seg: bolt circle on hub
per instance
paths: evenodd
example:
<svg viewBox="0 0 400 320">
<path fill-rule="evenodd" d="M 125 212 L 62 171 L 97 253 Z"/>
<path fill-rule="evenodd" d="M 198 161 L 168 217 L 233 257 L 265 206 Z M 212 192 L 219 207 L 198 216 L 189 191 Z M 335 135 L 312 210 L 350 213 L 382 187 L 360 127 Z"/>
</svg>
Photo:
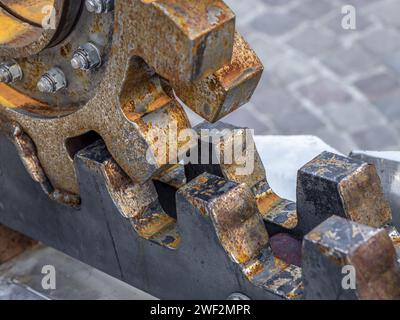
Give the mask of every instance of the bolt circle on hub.
<svg viewBox="0 0 400 320">
<path fill-rule="evenodd" d="M 7 83 L 5 84 L 13 83 L 17 81 L 22 79 L 23 75 L 22 69 L 21 68 L 18 63 L 12 60 L 0 64 L 0 83 Z"/>
<path fill-rule="evenodd" d="M 110 12 L 114 10 L 114 0 L 86 0 L 86 7 L 89 12 L 94 13 L 100 14 L 101 13 L 106 13 Z"/>
<path fill-rule="evenodd" d="M 43 93 L 55 93 L 59 91 L 67 86 L 67 81 L 64 72 L 59 68 L 55 67 L 50 70 L 43 75 L 40 79 L 37 85 L 38 90 Z"/>
<path fill-rule="evenodd" d="M 97 68 L 101 65 L 102 61 L 100 52 L 98 48 L 94 44 L 90 43 L 86 43 L 78 48 L 75 52 L 71 60 L 71 64 L 74 69 L 79 69 L 87 71 Z"/>
</svg>

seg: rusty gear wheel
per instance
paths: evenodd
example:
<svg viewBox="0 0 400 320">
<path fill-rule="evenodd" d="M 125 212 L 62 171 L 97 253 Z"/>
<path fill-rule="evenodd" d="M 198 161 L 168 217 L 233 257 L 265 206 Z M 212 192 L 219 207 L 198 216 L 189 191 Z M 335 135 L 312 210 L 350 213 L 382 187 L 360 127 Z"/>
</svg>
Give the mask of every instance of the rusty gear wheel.
<svg viewBox="0 0 400 320">
<path fill-rule="evenodd" d="M 114 11 L 102 13 L 89 12 L 81 0 L 0 0 L 0 63 L 6 63 L 12 59 L 23 71 L 23 79 L 10 83 L 0 83 L 0 117 L 4 127 L 6 123 L 18 124 L 20 130 L 33 141 L 35 160 L 29 159 L 30 171 L 35 171 L 39 165 L 49 184 L 60 194 L 79 195 L 79 188 L 73 165 L 73 159 L 76 151 L 100 136 L 117 163 L 135 183 L 143 183 L 162 174 L 171 168 L 153 146 L 160 136 L 166 135 L 172 123 L 177 124 L 178 133 L 191 125 L 177 97 L 208 121 L 215 122 L 247 102 L 256 88 L 263 69 L 261 62 L 240 35 L 235 32 L 235 15 L 221 0 L 171 0 L 149 1 L 137 0 L 128 2 L 116 0 Z M 93 69 L 87 60 L 70 62 L 75 57 L 82 59 L 96 59 L 95 52 L 81 53 L 87 44 L 96 48 L 99 61 Z M 183 141 L 176 144 L 177 153 L 184 152 Z M 61 72 L 54 76 L 54 68 Z"/>
</svg>

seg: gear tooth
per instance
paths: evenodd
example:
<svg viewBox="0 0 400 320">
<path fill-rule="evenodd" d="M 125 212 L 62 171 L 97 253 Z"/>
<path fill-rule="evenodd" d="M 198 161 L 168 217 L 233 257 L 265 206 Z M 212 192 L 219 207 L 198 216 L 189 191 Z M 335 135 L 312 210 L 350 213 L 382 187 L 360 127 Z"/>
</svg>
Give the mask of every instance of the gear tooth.
<svg viewBox="0 0 400 320">
<path fill-rule="evenodd" d="M 195 112 L 209 122 L 215 122 L 235 111 L 250 100 L 261 78 L 263 70 L 263 66 L 256 54 L 250 47 L 240 34 L 236 33 L 233 52 L 233 56 L 232 61 L 208 77 L 195 83 L 177 82 L 173 83 L 173 87 L 178 97 Z"/>
<path fill-rule="evenodd" d="M 93 144 L 83 149 L 77 154 L 76 161 L 82 162 L 85 167 L 89 168 L 100 176 L 114 204 L 122 216 L 129 221 L 136 233 L 141 237 L 171 249 L 176 249 L 180 242 L 180 237 L 177 229 L 176 220 L 165 212 L 159 201 L 156 189 L 151 180 L 141 184 L 135 184 L 124 172 L 114 160 L 108 151 L 103 141 L 99 140 Z"/>
<path fill-rule="evenodd" d="M 222 0 L 177 1 L 133 1 L 131 5 L 124 1 L 88 0 L 86 4 L 89 11 L 78 18 L 77 1 L 67 1 L 65 7 L 56 7 L 56 30 L 43 30 L 27 24 L 22 37 L 15 33 L 17 47 L 12 40 L 7 48 L 0 46 L 0 56 L 31 57 L 32 68 L 20 60 L 20 67 L 42 75 L 36 86 L 30 83 L 26 93 L 20 93 L 8 86 L 0 84 L 1 101 L 8 104 L 0 108 L 0 130 L 11 138 L 27 171 L 50 199 L 67 206 L 62 208 L 67 214 L 56 218 L 62 229 L 57 243 L 67 242 L 68 250 L 127 280 L 159 291 L 165 276 L 174 283 L 183 278 L 189 283 L 195 279 L 204 297 L 212 296 L 211 287 L 222 298 L 230 293 L 219 287 L 227 281 L 229 289 L 243 289 L 244 293 L 234 293 L 230 297 L 244 299 L 253 296 L 293 299 L 302 295 L 301 269 L 276 257 L 269 243 L 269 224 L 291 232 L 297 225 L 296 203 L 278 197 L 268 184 L 265 170 L 249 132 L 217 121 L 249 101 L 262 75 L 264 65 L 235 28 L 235 15 Z M 207 148 L 228 153 L 228 147 L 237 138 L 247 138 L 242 150 L 254 155 L 254 169 L 246 174 L 238 174 L 246 165 L 240 162 L 212 164 L 180 164 L 179 160 L 192 148 L 206 144 Z M 227 140 L 217 142 L 198 139 L 191 144 L 180 140 L 180 134 L 192 126 L 178 97 L 203 118 L 216 124 L 204 124 L 194 129 L 226 129 L 219 136 Z M 47 215 L 55 206 L 29 195 L 31 202 L 43 204 Z M 34 223 L 33 228 L 45 237 L 50 237 L 43 226 Z M 177 291 L 196 297 L 197 292 L 184 286 Z M 97 240 L 108 249 L 90 246 L 87 242 Z M 168 268 L 161 269 L 158 255 L 166 259 Z M 155 279 L 143 279 L 138 272 L 148 272 Z M 97 260 L 103 251 L 107 251 L 105 264 Z M 95 232 L 83 224 L 95 220 Z M 69 24 L 64 23 L 81 17 L 87 20 Z M 205 270 L 200 274 L 190 274 L 190 270 Z M 0 72 L 0 80 L 8 80 L 4 72 Z M 75 227 L 88 232 L 69 232 Z M 26 81 L 38 77 L 27 74 Z M 69 59 L 72 65 L 65 65 L 65 59 Z M 79 208 L 80 218 L 70 213 L 76 213 Z M 3 117 L 9 123 L 2 125 Z M 80 43 L 85 38 L 91 42 Z M 72 29 L 74 25 L 85 27 Z M 64 1 L 56 1 L 57 6 Z"/>
<path fill-rule="evenodd" d="M 26 109 L 40 116 L 52 118 L 45 122 L 35 117 L 29 118 L 30 136 L 39 149 L 42 164 L 56 189 L 77 194 L 79 190 L 70 156 L 63 142 L 93 130 L 103 138 L 114 158 L 134 182 L 144 182 L 170 167 L 159 157 L 164 157 L 166 153 L 159 155 L 155 150 L 156 139 L 162 137 L 175 121 L 179 132 L 191 126 L 186 115 L 174 96 L 171 83 L 198 80 L 229 66 L 234 46 L 240 46 L 241 36 L 235 34 L 235 15 L 221 0 L 191 2 L 179 1 L 173 5 L 160 1 L 138 2 L 131 6 L 123 5 L 121 1 L 115 3 L 114 14 L 88 15 L 86 23 L 90 30 L 99 18 L 102 22 L 98 37 L 83 45 L 75 35 L 78 30 L 73 30 L 65 43 L 54 46 L 53 68 L 44 71 L 44 66 L 37 64 L 38 70 L 43 76 L 35 91 L 10 102 L 12 108 Z M 83 77 L 89 81 L 82 81 L 79 71 L 61 70 L 62 64 L 57 54 L 73 57 L 74 50 L 87 49 L 89 44 L 99 56 L 91 57 L 95 67 Z M 13 120 L 25 124 L 25 118 L 8 108 L 0 111 Z M 66 14 L 65 18 L 73 19 L 74 10 L 57 10 L 56 21 Z M 43 53 L 34 51 L 30 44 L 19 51 L 39 56 L 38 61 L 44 58 Z M 113 29 L 112 15 L 120 17 L 121 28 Z M 179 143 L 175 150 L 178 155 L 186 151 Z M 156 30 L 169 26 L 168 36 Z M 155 163 L 150 164 L 145 154 L 148 150 Z M 104 67 L 97 59 L 104 51 Z M 97 85 L 96 94 L 92 97 L 86 96 Z M 57 77 L 53 70 L 62 71 L 64 77 Z M 84 65 L 73 59 L 73 67 Z M 119 40 L 119 46 L 111 47 L 114 40 Z M 155 128 L 158 133 L 152 135 L 148 132 Z M 32 99 L 46 102 L 32 104 Z M 79 33 L 86 33 L 86 29 L 80 29 Z"/>
<path fill-rule="evenodd" d="M 172 166 L 161 173 L 161 174 L 154 178 L 154 180 L 157 180 L 170 186 L 177 188 L 179 188 L 183 186 L 187 183 L 187 178 L 185 173 L 185 169 L 184 165 L 180 164 L 175 164 L 177 165 Z"/>
<path fill-rule="evenodd" d="M 132 8 L 132 15 L 139 21 L 131 31 L 135 39 L 134 53 L 138 54 L 164 78 L 172 82 L 178 81 L 189 82 L 199 80 L 211 74 L 231 61 L 235 26 L 235 15 L 223 1 L 218 0 L 210 1 L 183 1 L 167 2 L 163 1 L 139 2 Z M 162 33 L 168 25 L 168 34 Z"/>
<path fill-rule="evenodd" d="M 0 128 L 3 127 L 3 130 L 8 130 L 7 136 L 9 137 L 16 148 L 19 156 L 25 168 L 33 180 L 41 185 L 43 192 L 47 194 L 51 200 L 58 202 L 64 205 L 75 207 L 79 207 L 80 203 L 80 196 L 65 191 L 54 189 L 42 166 L 38 157 L 36 147 L 32 139 L 26 134 L 21 126 L 17 123 L 6 120 L 2 120 L 0 116 Z M 8 125 L 4 123 L 8 121 Z"/>
<path fill-rule="evenodd" d="M 219 164 L 206 165 L 198 164 L 189 164 L 186 169 L 189 180 L 205 172 L 211 172 L 221 176 L 230 181 L 237 183 L 245 183 L 253 192 L 259 212 L 265 221 L 271 234 L 275 234 L 279 230 L 293 230 L 297 226 L 298 220 L 295 202 L 279 197 L 273 190 L 268 183 L 265 169 L 257 149 L 252 135 L 250 131 L 246 129 L 227 124 L 220 121 L 212 124 L 205 122 L 198 125 L 194 128 L 200 137 L 198 144 L 198 148 L 197 153 L 200 154 L 203 148 L 211 150 L 210 158 L 207 163 L 213 163 L 212 155 L 219 154 L 220 158 Z M 253 164 L 246 174 L 241 173 L 246 167 L 240 162 L 233 158 L 225 160 L 225 145 L 229 146 L 234 144 L 235 140 L 240 141 L 244 141 L 244 153 L 248 155 L 253 155 L 251 160 L 247 160 Z M 207 130 L 215 135 L 203 138 L 201 135 L 202 130 Z M 217 136 L 224 139 L 216 139 Z"/>
</svg>

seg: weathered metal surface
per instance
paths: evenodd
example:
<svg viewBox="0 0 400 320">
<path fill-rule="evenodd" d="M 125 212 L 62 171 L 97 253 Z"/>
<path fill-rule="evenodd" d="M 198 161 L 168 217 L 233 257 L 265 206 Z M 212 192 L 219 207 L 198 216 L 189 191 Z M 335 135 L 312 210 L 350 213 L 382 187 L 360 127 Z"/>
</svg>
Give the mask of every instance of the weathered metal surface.
<svg viewBox="0 0 400 320">
<path fill-rule="evenodd" d="M 15 231 L 10 229 L 5 226 L 0 224 L 0 265 L 8 261 L 17 256 L 26 250 L 32 248 L 37 242 Z"/>
<path fill-rule="evenodd" d="M 109 162 L 103 152 L 99 153 L 99 146 L 94 145 L 80 152 L 76 157 L 76 169 L 79 179 L 83 205 L 77 210 L 59 205 L 49 200 L 41 191 L 40 185 L 34 182 L 26 172 L 12 143 L 0 135 L 0 169 L 4 174 L 0 182 L 3 206 L 1 210 L 0 221 L 24 233 L 64 252 L 107 273 L 152 294 L 158 298 L 181 299 L 199 298 L 210 299 L 226 299 L 232 292 L 240 292 L 254 299 L 299 298 L 301 286 L 301 270 L 273 257 L 268 245 L 260 245 L 268 242 L 263 224 L 256 211 L 248 215 L 249 225 L 238 228 L 250 236 L 254 227 L 259 229 L 260 244 L 246 236 L 242 242 L 245 254 L 251 260 L 243 266 L 234 261 L 228 252 L 242 252 L 239 247 L 237 251 L 230 251 L 230 239 L 222 245 L 219 239 L 224 237 L 225 231 L 220 229 L 214 217 L 223 218 L 223 207 L 221 212 L 212 199 L 228 197 L 234 191 L 238 202 L 244 187 L 248 196 L 242 200 L 243 205 L 255 207 L 255 202 L 248 203 L 251 193 L 247 187 L 218 178 L 221 183 L 210 185 L 193 181 L 191 185 L 186 185 L 177 195 L 177 227 L 182 240 L 176 249 L 160 245 L 141 236 L 135 229 L 131 220 L 123 215 L 123 210 L 115 204 L 116 197 L 104 177 L 104 168 Z M 193 192 L 209 205 L 192 206 L 192 198 L 188 192 Z M 241 218 L 241 212 L 236 210 L 232 215 Z M 258 249 L 261 254 L 265 248 L 265 253 L 254 258 Z M 215 194 L 207 193 L 207 190 L 216 190 Z M 25 201 L 18 201 L 22 196 Z M 202 208 L 206 208 L 205 215 Z"/>
<path fill-rule="evenodd" d="M 130 18 L 131 32 L 129 36 L 131 41 L 130 46 L 133 54 L 140 56 L 155 69 L 157 73 L 171 81 L 191 81 L 200 79 L 211 74 L 231 61 L 235 26 L 235 17 L 232 11 L 220 0 L 203 0 L 199 1 L 175 0 L 149 1 L 140 1 L 136 0 L 129 6 L 122 4 L 124 11 L 120 13 Z M 120 1 L 117 1 L 117 9 Z"/>
<path fill-rule="evenodd" d="M 202 215 L 210 217 L 215 226 L 220 243 L 233 261 L 239 264 L 246 264 L 257 258 L 262 250 L 267 246 L 269 238 L 260 216 L 258 215 L 253 196 L 249 188 L 244 184 L 239 185 L 209 174 L 202 174 L 186 186 L 179 190 L 179 195 L 183 195 Z"/>
<path fill-rule="evenodd" d="M 341 156 L 332 153 L 324 152 L 299 170 L 297 188 L 297 203 L 279 197 L 272 189 L 267 181 L 266 172 L 251 137 L 246 140 L 246 130 L 219 122 L 215 124 L 202 123 L 195 128 L 200 136 L 196 151 L 199 155 L 197 163 L 188 165 L 186 171 L 189 180 L 204 172 L 211 172 L 228 180 L 247 184 L 252 190 L 255 196 L 258 209 L 266 223 L 267 228 L 271 235 L 282 232 L 288 232 L 298 237 L 302 237 L 333 214 L 348 218 L 353 221 L 375 227 L 382 227 L 391 223 L 391 210 L 383 194 L 381 184 L 375 167 L 364 162 L 360 162 Z M 238 175 L 237 171 L 245 166 L 234 161 L 227 164 L 224 151 L 225 147 L 233 145 L 234 139 L 239 137 L 243 142 L 243 154 L 250 153 L 255 156 L 249 159 L 254 169 L 246 175 Z M 209 155 L 204 163 L 202 150 L 209 150 Z M 201 136 L 202 130 L 208 130 L 212 135 Z"/>
<path fill-rule="evenodd" d="M 33 55 L 18 59 L 19 64 L 24 72 L 24 77 L 21 81 L 14 84 L 13 87 L 23 94 L 35 100 L 39 100 L 45 107 L 35 109 L 35 105 L 31 106 L 20 106 L 21 112 L 29 112 L 39 117 L 48 118 L 68 115 L 78 110 L 97 93 L 97 89 L 104 76 L 105 71 L 107 67 L 112 48 L 112 41 L 114 18 L 113 14 L 98 15 L 90 14 L 83 10 L 75 26 L 76 29 L 58 45 L 48 48 Z M 70 63 L 74 51 L 81 45 L 90 41 L 97 45 L 100 49 L 103 61 L 103 65 L 94 72 L 77 71 L 73 69 Z M 68 86 L 55 95 L 51 94 L 44 94 L 38 91 L 36 86 L 41 76 L 53 67 L 59 67 L 64 73 L 68 81 Z M 0 55 L 1 58 L 5 58 L 9 55 Z"/>
<path fill-rule="evenodd" d="M 398 259 L 399 264 L 400 262 L 400 234 L 397 228 L 393 226 L 390 225 L 386 227 L 386 230 L 388 234 L 392 241 L 395 248 Z"/>
<path fill-rule="evenodd" d="M 1 0 L 0 5 L 7 10 L 13 15 L 30 24 L 41 25 L 47 14 L 45 8 L 52 7 L 56 4 L 54 0 Z"/>
<path fill-rule="evenodd" d="M 375 165 L 382 184 L 383 191 L 392 209 L 393 223 L 397 228 L 400 228 L 400 152 L 369 152 L 355 151 L 350 154 L 350 157 Z"/>
<path fill-rule="evenodd" d="M 263 66 L 261 62 L 255 53 L 238 33 L 236 32 L 233 49 L 233 56 L 231 62 L 216 72 L 204 79 L 193 83 L 187 83 L 173 84 L 174 90 L 179 98 L 194 111 L 209 122 L 215 122 L 219 120 L 248 102 L 256 88 L 262 74 Z"/>
<path fill-rule="evenodd" d="M 224 299 L 234 292 L 240 292 L 253 299 L 302 299 L 303 289 L 311 286 L 308 274 L 302 274 L 299 261 L 298 241 L 285 235 L 274 236 L 270 247 L 267 232 L 258 211 L 254 195 L 245 183 L 238 184 L 220 177 L 204 173 L 179 189 L 177 195 L 177 219 L 167 216 L 165 211 L 160 207 L 156 196 L 150 197 L 152 186 L 137 186 L 123 173 L 113 160 L 102 142 L 97 142 L 77 153 L 75 160 L 82 198 L 82 205 L 77 211 L 50 201 L 40 191 L 40 187 L 26 173 L 14 146 L 8 139 L 0 135 L 0 169 L 3 174 L 0 184 L 3 205 L 1 209 L 0 222 L 57 248 L 76 258 L 160 298 L 180 299 L 197 298 Z M 381 292 L 387 292 L 387 281 L 376 276 L 379 270 L 375 268 L 367 280 L 374 288 L 384 288 L 377 293 L 363 290 L 363 297 L 382 298 Z M 373 252 L 389 252 L 393 245 L 386 231 L 369 228 L 371 234 L 385 234 L 391 245 L 385 241 L 376 243 Z M 354 260 L 360 270 L 370 264 L 369 260 Z M 147 203 L 139 202 L 137 196 L 148 192 Z M 337 281 L 336 276 L 325 272 L 328 283 Z M 162 213 L 168 220 L 151 219 L 155 211 L 158 219 Z M 334 234 L 335 229 L 324 231 L 324 235 Z M 176 231 L 179 241 L 167 232 Z M 315 260 L 310 260 L 313 265 L 321 258 L 315 255 Z M 303 250 L 303 257 L 312 254 Z M 387 274 L 394 277 L 397 273 L 393 271 Z M 150 205 L 153 199 L 158 208 Z M 26 201 L 17 201 L 21 196 Z"/>
<path fill-rule="evenodd" d="M 289 235 L 290 234 L 281 233 L 275 235 L 270 238 L 270 242 L 272 250 L 275 256 L 284 261 L 288 263 L 296 266 L 301 267 L 302 263 L 302 241 L 299 240 Z"/>
<path fill-rule="evenodd" d="M 273 223 L 286 229 L 292 229 L 297 226 L 297 220 L 296 205 L 294 202 L 281 198 L 272 190 L 267 181 L 266 172 L 254 142 L 251 131 L 220 122 L 213 124 L 204 122 L 194 128 L 200 137 L 198 143 L 193 149 L 198 155 L 198 161 L 194 164 L 190 162 L 186 168 L 186 173 L 189 180 L 205 172 L 211 172 L 228 180 L 238 183 L 245 183 L 252 191 L 256 200 L 257 208 L 265 221 Z M 240 151 L 236 157 L 231 150 L 236 150 L 235 144 L 240 144 Z M 205 155 L 204 150 L 209 150 L 208 157 Z M 207 131 L 205 135 L 201 135 L 203 131 Z"/>
<path fill-rule="evenodd" d="M 399 235 L 392 225 L 390 207 L 384 198 L 376 168 L 368 164 L 325 152 L 299 170 L 297 203 L 279 197 L 268 184 L 265 170 L 248 130 L 222 124 L 202 124 L 195 129 L 200 133 L 206 128 L 211 136 L 201 137 L 195 146 L 177 138 L 191 126 L 177 96 L 208 121 L 215 122 L 247 102 L 253 93 L 263 70 L 261 62 L 245 41 L 235 30 L 235 16 L 221 0 L 193 0 L 115 1 L 115 10 L 101 15 L 82 10 L 82 1 L 0 1 L 0 20 L 11 32 L 0 32 L 0 62 L 15 58 L 25 76 L 10 85 L 0 84 L 0 172 L 5 172 L 0 181 L 2 199 L 0 222 L 49 244 L 112 275 L 162 298 L 226 298 L 237 292 L 252 299 L 302 299 L 304 288 L 312 298 L 337 291 L 337 273 L 323 273 L 332 287 L 322 293 L 312 287 L 315 277 L 311 262 L 317 263 L 336 250 L 366 276 L 359 279 L 358 292 L 343 295 L 354 298 L 395 298 L 399 276 L 396 253 Z M 37 90 L 38 80 L 55 67 L 65 76 L 65 88 L 46 94 Z M 95 50 L 94 68 L 73 69 L 80 64 L 70 61 L 75 52 L 89 42 Z M 333 214 L 374 227 L 386 227 L 382 230 L 359 226 L 334 217 L 306 236 L 303 255 L 306 272 L 302 276 L 300 244 L 302 237 Z M 45 4 L 55 6 L 56 28 L 48 30 L 39 23 L 41 18 L 38 8 Z M 175 162 L 190 150 L 198 152 L 199 163 L 179 164 Z M 327 247 L 318 254 L 313 246 Z M 44 195 L 68 207 L 49 201 Z M 369 262 L 371 257 L 382 262 Z M 160 141 L 167 142 L 160 150 Z"/>
<path fill-rule="evenodd" d="M 123 216 L 130 221 L 137 234 L 145 239 L 152 241 L 160 245 L 165 246 L 171 249 L 176 249 L 181 240 L 176 227 L 176 220 L 164 211 L 159 202 L 156 189 L 153 182 L 149 181 L 143 184 L 134 184 L 131 179 L 127 176 L 115 162 L 107 150 L 103 142 L 100 141 L 92 145 L 88 152 L 81 151 L 79 155 L 81 160 L 87 167 L 91 168 L 104 178 L 105 184 L 116 207 Z"/>
<path fill-rule="evenodd" d="M 360 161 L 333 154 L 328 152 L 324 152 L 299 170 L 297 186 L 297 208 L 299 219 L 299 228 L 306 233 L 310 231 L 325 220 L 331 215 L 336 215 L 356 222 L 374 227 L 382 227 L 391 222 L 392 217 L 390 207 L 382 191 L 380 180 L 375 167 Z"/>
<path fill-rule="evenodd" d="M 9 122 L 3 119 L 0 114 L 0 132 L 9 138 L 15 146 L 22 162 L 24 165 L 26 170 L 35 182 L 39 183 L 44 193 L 48 195 L 50 199 L 72 207 L 78 207 L 80 204 L 80 200 L 78 196 L 55 188 L 53 186 L 47 177 L 39 161 L 36 148 L 33 142 L 30 138 L 22 129 L 19 125 L 14 122 Z"/>
<path fill-rule="evenodd" d="M 0 44 L 4 45 L 5 44 L 9 44 L 10 46 L 14 46 L 23 45 L 21 38 L 26 38 L 30 39 L 32 37 L 39 37 L 41 33 L 41 29 L 24 23 L 8 13 L 8 12 L 1 8 L 0 9 L 0 17 L 2 24 L 5 27 L 1 29 L 0 36 Z"/>
<path fill-rule="evenodd" d="M 255 195 L 259 211 L 263 217 L 267 225 L 271 226 L 272 225 L 277 226 L 286 230 L 292 230 L 296 228 L 298 224 L 298 219 L 296 203 L 292 201 L 282 198 L 275 193 L 269 185 L 266 178 L 253 187 L 253 192 Z M 268 229 L 271 231 L 271 228 Z"/>
<path fill-rule="evenodd" d="M 25 76 L 22 82 L 13 86 L 18 92 L 5 91 L 0 100 L 4 108 L 0 108 L 0 113 L 9 120 L 18 122 L 36 145 L 38 158 L 54 188 L 79 195 L 78 187 L 71 157 L 65 145 L 66 140 L 94 131 L 103 138 L 115 160 L 134 181 L 142 183 L 168 169 L 166 162 L 168 155 L 158 153 L 154 148 L 155 142 L 166 136 L 171 124 L 176 123 L 178 134 L 190 126 L 185 113 L 174 97 L 168 81 L 177 86 L 188 81 L 199 80 L 212 74 L 231 62 L 235 33 L 233 12 L 220 0 L 188 1 L 156 1 L 146 2 L 137 0 L 128 5 L 122 1 L 116 1 L 115 11 L 101 15 L 91 14 L 85 10 L 76 19 L 76 27 L 61 43 L 41 51 L 0 47 L 0 56 L 5 57 L 9 56 L 18 57 L 13 51 L 28 52 L 32 55 L 18 61 L 24 71 Z M 73 51 L 90 40 L 101 48 L 103 66 L 95 72 L 72 71 L 70 63 Z M 68 87 L 55 95 L 45 95 L 36 91 L 36 84 L 42 74 L 55 64 L 62 69 L 68 80 Z M 258 60 L 247 46 L 241 49 L 243 55 L 250 54 L 254 61 Z M 237 78 L 246 78 L 247 70 L 236 70 Z M 150 164 L 145 157 L 148 148 L 153 159 Z M 248 99 L 252 92 L 243 93 L 244 99 Z M 57 11 L 57 22 L 64 13 Z M 226 99 L 226 108 L 234 105 Z M 56 11 L 62 1 L 55 1 Z M 31 8 L 25 3 L 28 9 L 35 11 L 36 4 Z M 16 98 L 19 94 L 26 95 L 23 99 Z M 57 30 L 63 27 L 60 22 L 57 26 Z M 258 74 L 263 67 L 258 65 Z M 182 146 L 178 144 L 178 154 Z M 160 76 L 166 79 L 161 81 Z"/>
<path fill-rule="evenodd" d="M 206 219 L 210 219 L 219 241 L 218 241 L 232 261 L 252 284 L 276 296 L 276 298 L 295 299 L 301 298 L 302 293 L 301 270 L 294 266 L 274 256 L 269 245 L 269 238 L 261 217 L 258 213 L 254 196 L 246 183 L 238 184 L 210 174 L 204 173 L 179 190 L 177 195 L 178 211 L 186 212 L 187 215 L 194 215 L 197 222 Z M 183 239 L 190 237 L 190 233 L 195 231 L 182 228 L 182 235 Z M 209 249 L 212 244 L 204 243 Z M 209 234 L 204 231 L 204 235 Z"/>
<path fill-rule="evenodd" d="M 21 0 L 2 0 L 0 3 L 0 21 L 4 27 L 0 33 L 0 57 L 11 57 L 18 58 L 27 57 L 31 55 L 37 54 L 47 47 L 58 44 L 61 41 L 68 35 L 75 23 L 82 4 L 82 0 L 31 0 L 27 1 Z M 43 27 L 44 18 L 53 14 L 54 19 L 50 22 L 55 25 L 51 27 Z"/>
<path fill-rule="evenodd" d="M 306 236 L 303 245 L 303 272 L 305 284 L 305 299 L 400 299 L 400 271 L 393 244 L 387 233 L 384 229 L 376 229 L 355 223 L 337 216 L 333 216 L 320 225 Z M 343 284 L 345 280 L 343 270 L 344 266 L 352 266 L 355 272 L 356 282 L 356 288 L 346 288 Z"/>
</svg>

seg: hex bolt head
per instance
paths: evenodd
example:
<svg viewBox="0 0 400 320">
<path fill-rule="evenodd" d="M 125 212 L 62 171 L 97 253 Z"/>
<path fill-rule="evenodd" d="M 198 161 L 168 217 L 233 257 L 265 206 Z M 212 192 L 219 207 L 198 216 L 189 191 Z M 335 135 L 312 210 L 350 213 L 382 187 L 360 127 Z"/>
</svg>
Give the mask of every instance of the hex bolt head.
<svg viewBox="0 0 400 320">
<path fill-rule="evenodd" d="M 55 93 L 59 91 L 67 86 L 67 81 L 64 73 L 60 68 L 54 67 L 42 75 L 37 85 L 38 90 L 43 93 Z"/>
<path fill-rule="evenodd" d="M 110 12 L 114 10 L 114 0 L 86 0 L 86 7 L 89 12 L 94 13 L 100 14 L 101 13 L 106 13 Z"/>
<path fill-rule="evenodd" d="M 79 69 L 87 71 L 97 68 L 101 65 L 102 61 L 100 51 L 95 45 L 89 42 L 81 46 L 75 51 L 71 60 L 71 64 L 74 69 Z"/>
<path fill-rule="evenodd" d="M 22 70 L 17 62 L 13 60 L 5 62 L 1 63 L 0 64 L 0 82 L 3 83 L 10 84 L 8 83 L 13 83 L 22 79 L 23 78 L 23 74 Z"/>
<path fill-rule="evenodd" d="M 251 300 L 250 298 L 245 295 L 241 293 L 233 293 L 226 299 L 229 300 L 243 300 L 241 301 Z"/>
</svg>

